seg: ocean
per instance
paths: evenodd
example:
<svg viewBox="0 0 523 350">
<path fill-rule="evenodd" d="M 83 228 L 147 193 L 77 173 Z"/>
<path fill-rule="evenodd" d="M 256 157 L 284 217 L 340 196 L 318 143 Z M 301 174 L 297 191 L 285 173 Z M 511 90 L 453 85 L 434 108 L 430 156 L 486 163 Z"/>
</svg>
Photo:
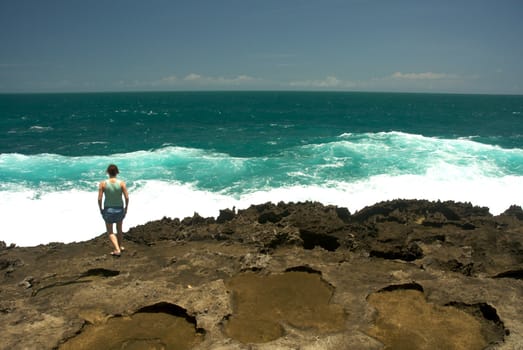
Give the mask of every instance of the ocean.
<svg viewBox="0 0 523 350">
<path fill-rule="evenodd" d="M 150 92 L 144 93 L 26 94 L 0 94 L 0 240 L 21 246 L 90 240 L 106 230 L 97 205 L 97 187 L 110 163 L 117 164 L 130 192 L 130 205 L 124 229 L 164 217 L 183 218 L 197 213 L 203 217 L 217 216 L 220 209 L 231 208 L 241 209 L 259 203 L 314 201 L 346 207 L 353 212 L 381 201 L 396 199 L 454 200 L 489 207 L 491 214 L 500 214 L 513 204 L 523 206 L 523 96 L 328 92 Z"/>
</svg>

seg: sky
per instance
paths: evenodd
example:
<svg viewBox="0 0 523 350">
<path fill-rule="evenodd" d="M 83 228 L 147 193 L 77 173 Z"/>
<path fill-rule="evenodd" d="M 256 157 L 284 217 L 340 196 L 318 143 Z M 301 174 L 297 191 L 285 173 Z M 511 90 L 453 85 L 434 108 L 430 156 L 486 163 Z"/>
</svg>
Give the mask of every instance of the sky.
<svg viewBox="0 0 523 350">
<path fill-rule="evenodd" d="M 0 93 L 11 92 L 183 91 L 202 90 L 297 90 L 523 94 L 523 0 L 183 0 L 0 0 Z"/>
</svg>

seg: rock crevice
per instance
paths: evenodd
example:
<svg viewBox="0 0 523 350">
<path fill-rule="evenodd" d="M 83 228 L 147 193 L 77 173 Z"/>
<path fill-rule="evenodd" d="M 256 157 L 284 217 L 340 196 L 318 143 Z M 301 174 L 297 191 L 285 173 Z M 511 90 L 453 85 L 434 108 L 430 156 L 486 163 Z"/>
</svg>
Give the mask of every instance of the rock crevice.
<svg viewBox="0 0 523 350">
<path fill-rule="evenodd" d="M 493 216 L 487 210 L 464 203 L 396 200 L 380 203 L 352 214 L 346 209 L 313 202 L 297 203 L 267 203 L 240 210 L 224 208 L 217 218 L 204 218 L 197 214 L 187 218 L 165 218 L 131 228 L 124 236 L 126 249 L 120 258 L 110 256 L 111 247 L 105 234 L 86 242 L 19 247 L 0 244 L 0 327 L 3 331 L 0 349 L 81 348 L 174 348 L 173 344 L 184 340 L 186 349 L 350 349 L 413 348 L 481 349 L 487 347 L 503 350 L 515 349 L 523 343 L 523 210 L 515 205 L 501 215 Z M 456 338 L 446 324 L 461 330 Z M 115 333 L 135 335 L 131 337 L 116 337 Z M 118 340 L 111 343 L 106 334 Z M 453 341 L 438 343 L 439 338 Z M 261 299 L 263 308 L 255 308 Z"/>
</svg>

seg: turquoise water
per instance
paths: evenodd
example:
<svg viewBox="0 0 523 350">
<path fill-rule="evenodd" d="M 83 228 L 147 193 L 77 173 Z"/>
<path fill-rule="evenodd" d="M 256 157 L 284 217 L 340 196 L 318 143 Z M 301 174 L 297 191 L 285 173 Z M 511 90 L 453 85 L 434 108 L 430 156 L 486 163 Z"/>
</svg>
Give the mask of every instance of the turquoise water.
<svg viewBox="0 0 523 350">
<path fill-rule="evenodd" d="M 125 223 L 128 227 L 163 217 L 185 217 L 197 212 L 204 216 L 216 216 L 219 209 L 235 207 L 240 208 L 267 201 L 292 201 L 313 200 L 347 207 L 353 212 L 378 201 L 399 198 L 458 200 L 489 207 L 495 215 L 513 204 L 522 205 L 523 153 L 523 96 L 415 94 L 279 92 L 178 92 L 174 93 L 139 93 L 0 95 L 0 211 L 6 215 L 0 226 L 0 240 L 26 245 L 58 241 L 68 242 L 89 239 L 103 232 L 103 222 L 98 216 L 96 197 L 97 183 L 105 177 L 105 169 L 109 163 L 116 163 L 131 192 L 131 205 Z M 27 217 L 28 210 L 34 219 L 15 232 L 18 222 Z"/>
</svg>

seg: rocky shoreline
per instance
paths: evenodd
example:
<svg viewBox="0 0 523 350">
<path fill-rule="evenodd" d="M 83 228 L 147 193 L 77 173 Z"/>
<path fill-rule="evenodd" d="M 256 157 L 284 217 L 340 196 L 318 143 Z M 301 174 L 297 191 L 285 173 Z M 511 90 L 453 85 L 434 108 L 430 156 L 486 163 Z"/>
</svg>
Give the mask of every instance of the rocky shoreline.
<svg viewBox="0 0 523 350">
<path fill-rule="evenodd" d="M 244 210 L 224 209 L 217 218 L 204 218 L 198 215 L 180 220 L 167 218 L 131 228 L 125 235 L 126 250 L 119 259 L 109 255 L 110 247 L 105 234 L 86 242 L 66 244 L 56 243 L 34 247 L 0 247 L 0 326 L 2 330 L 1 349 L 83 349 L 385 349 L 523 349 L 523 210 L 515 205 L 496 217 L 486 209 L 463 203 L 396 200 L 377 204 L 352 214 L 347 209 L 313 202 L 256 205 Z"/>
</svg>

